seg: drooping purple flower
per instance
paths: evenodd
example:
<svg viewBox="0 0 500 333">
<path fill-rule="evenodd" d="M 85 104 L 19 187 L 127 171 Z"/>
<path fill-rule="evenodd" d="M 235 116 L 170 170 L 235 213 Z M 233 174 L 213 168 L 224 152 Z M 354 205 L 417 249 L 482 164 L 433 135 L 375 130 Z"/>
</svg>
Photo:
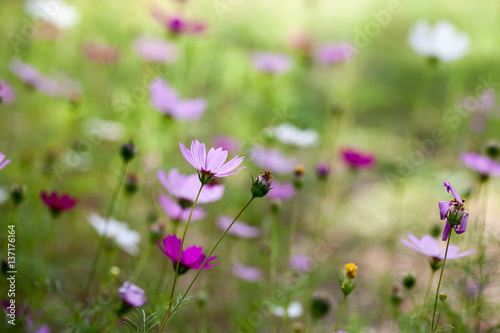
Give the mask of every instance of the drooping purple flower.
<svg viewBox="0 0 500 333">
<path fill-rule="evenodd" d="M 251 56 L 251 62 L 254 68 L 259 71 L 270 74 L 275 74 L 277 75 L 284 74 L 290 71 L 292 67 L 292 62 L 289 56 L 285 54 L 261 52 L 257 52 Z"/>
<path fill-rule="evenodd" d="M 110 64 L 117 63 L 119 59 L 119 48 L 114 45 L 105 44 L 92 41 L 84 42 L 83 49 L 83 53 L 86 58 L 91 61 L 98 63 L 106 64 Z"/>
<path fill-rule="evenodd" d="M 193 140 L 191 144 L 191 150 L 187 149 L 184 143 L 179 143 L 181 152 L 183 156 L 198 172 L 201 181 L 205 184 L 212 182 L 216 178 L 226 177 L 231 175 L 246 167 L 243 167 L 236 169 L 243 161 L 244 157 L 235 156 L 234 158 L 227 162 L 226 161 L 229 153 L 221 148 L 216 149 L 212 148 L 207 153 L 206 148 L 204 143 L 201 143 L 197 140 Z"/>
<path fill-rule="evenodd" d="M 228 232 L 230 234 L 243 238 L 257 238 L 261 236 L 261 230 L 259 227 L 248 225 L 247 223 L 240 221 L 236 221 L 231 227 Z M 230 225 L 233 220 L 230 216 L 224 216 L 226 215 L 218 217 L 217 226 L 222 230 L 226 230 Z"/>
<path fill-rule="evenodd" d="M 453 228 L 458 235 L 466 231 L 467 224 L 469 213 L 465 209 L 465 200 L 461 198 L 453 187 L 447 180 L 444 184 L 444 186 L 451 195 L 452 193 L 453 197 L 450 201 L 442 201 L 438 202 L 439 207 L 440 211 L 440 216 L 441 220 L 446 220 L 443 232 L 442 240 L 446 241 L 452 228 Z"/>
<path fill-rule="evenodd" d="M 6 159 L 6 155 L 0 152 L 0 170 L 1 170 L 11 162 L 11 160 L 10 159 Z"/>
<path fill-rule="evenodd" d="M 150 103 L 153 108 L 162 113 L 177 120 L 188 121 L 199 119 L 205 111 L 207 107 L 207 103 L 204 98 L 182 99 L 179 97 L 177 92 L 169 85 L 167 81 L 160 78 L 155 78 L 150 84 L 149 91 L 150 89 Z"/>
<path fill-rule="evenodd" d="M 168 195 L 164 194 L 160 194 L 158 197 L 158 201 L 161 207 L 164 211 L 166 215 L 170 218 L 175 221 L 182 221 L 186 222 L 188 220 L 191 210 L 191 205 L 187 207 L 185 205 L 184 207 L 178 202 L 173 199 Z M 204 218 L 206 214 L 204 210 L 198 206 L 193 210 L 191 221 L 196 221 Z"/>
<path fill-rule="evenodd" d="M 465 165 L 478 173 L 482 176 L 486 178 L 490 176 L 496 177 L 500 176 L 500 165 L 497 161 L 490 158 L 490 157 L 473 152 L 468 153 L 462 153 L 460 156 L 462 161 Z"/>
<path fill-rule="evenodd" d="M 202 247 L 192 246 L 182 250 L 180 257 L 178 273 L 182 274 L 186 273 L 190 269 L 200 269 L 207 256 L 202 253 Z M 176 270 L 182 241 L 175 235 L 170 235 L 163 239 L 163 247 L 159 242 L 158 245 L 160 249 L 173 263 Z M 209 264 L 218 257 L 214 256 L 208 259 L 202 269 L 210 269 L 218 264 Z"/>
<path fill-rule="evenodd" d="M 13 88 L 4 80 L 0 80 L 0 105 L 3 104 L 9 104 L 15 101 L 16 97 L 16 95 Z"/>
<path fill-rule="evenodd" d="M 267 149 L 261 146 L 256 146 L 251 149 L 250 154 L 250 158 L 254 163 L 260 167 L 268 170 L 272 170 L 273 174 L 285 174 L 292 173 L 299 162 L 296 158 L 292 157 L 288 157 L 283 154 L 280 150 L 276 149 Z"/>
<path fill-rule="evenodd" d="M 354 55 L 356 51 L 353 45 L 347 42 L 342 42 L 340 43 L 336 43 L 326 44 L 321 46 L 316 50 L 315 55 L 315 60 L 319 63 L 325 65 L 330 65 L 335 64 L 341 62 L 349 61 Z"/>
<path fill-rule="evenodd" d="M 272 187 L 267 196 L 269 198 L 284 200 L 290 199 L 290 198 L 294 196 L 296 190 L 294 185 L 290 182 L 284 183 L 280 183 L 275 180 L 274 179 Z"/>
<path fill-rule="evenodd" d="M 408 247 L 420 253 L 432 258 L 440 260 L 444 260 L 446 248 L 441 248 L 438 242 L 435 238 L 430 235 L 425 235 L 420 239 L 409 232 L 408 236 L 409 240 L 405 239 L 401 239 L 401 242 Z M 450 245 L 448 249 L 447 259 L 455 259 L 470 255 L 476 252 L 476 250 L 472 250 L 460 253 L 459 247 L 455 245 Z"/>
<path fill-rule="evenodd" d="M 232 137 L 226 136 L 217 136 L 213 138 L 213 145 L 216 147 L 220 147 L 224 150 L 226 150 L 230 153 L 234 153 L 240 150 L 240 144 L 237 139 Z"/>
<path fill-rule="evenodd" d="M 343 148 L 340 152 L 343 162 L 351 168 L 356 170 L 361 169 L 366 169 L 372 167 L 375 163 L 375 156 L 371 154 L 364 153 L 352 148 Z"/>
<path fill-rule="evenodd" d="M 158 38 L 140 37 L 135 40 L 134 45 L 134 49 L 136 53 L 139 57 L 145 61 L 152 63 L 165 63 L 169 64 L 175 62 L 178 57 L 178 51 L 175 45 L 170 43 L 165 40 Z"/>
<path fill-rule="evenodd" d="M 132 307 L 141 307 L 146 303 L 147 299 L 144 290 L 136 285 L 129 282 L 130 281 L 125 281 L 123 285 L 119 290 L 119 296 L 121 300 L 127 304 Z"/>
<path fill-rule="evenodd" d="M 204 22 L 200 21 L 201 20 L 188 19 L 184 17 L 179 14 L 174 15 L 170 15 L 157 5 L 153 5 L 151 9 L 151 14 L 154 19 L 167 30 L 171 33 L 176 35 L 185 34 L 193 35 L 202 33 L 206 30 L 206 26 Z"/>
<path fill-rule="evenodd" d="M 40 196 L 45 205 L 49 208 L 54 217 L 59 216 L 61 212 L 68 210 L 74 207 L 77 203 L 76 199 L 72 198 L 67 194 L 60 195 L 55 191 L 49 194 L 45 191 L 40 192 Z"/>
<path fill-rule="evenodd" d="M 262 271 L 260 268 L 252 266 L 246 266 L 239 263 L 235 263 L 232 268 L 232 271 L 235 276 L 246 281 L 251 282 L 256 282 L 262 279 Z"/>
<path fill-rule="evenodd" d="M 313 265 L 313 263 L 310 257 L 304 254 L 297 254 L 299 255 L 295 255 L 290 258 L 289 267 L 293 270 L 299 272 L 308 272 L 312 269 Z"/>
<path fill-rule="evenodd" d="M 485 89 L 477 99 L 471 96 L 467 97 L 462 103 L 462 107 L 466 110 L 472 113 L 472 117 L 470 125 L 471 130 L 476 133 L 479 133 L 483 131 L 485 127 L 487 114 L 492 110 L 495 105 L 496 101 L 496 97 L 495 93 L 493 89 Z"/>
</svg>

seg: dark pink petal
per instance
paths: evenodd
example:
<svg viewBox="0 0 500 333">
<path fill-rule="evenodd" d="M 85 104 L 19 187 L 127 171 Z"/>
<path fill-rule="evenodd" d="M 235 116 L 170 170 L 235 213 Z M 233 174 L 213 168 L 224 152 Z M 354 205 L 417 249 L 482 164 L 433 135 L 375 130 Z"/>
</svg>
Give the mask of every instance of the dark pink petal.
<svg viewBox="0 0 500 333">
<path fill-rule="evenodd" d="M 199 269 L 205 260 L 206 259 L 206 255 L 202 254 L 196 262 L 190 265 L 190 268 L 195 269 Z M 219 264 L 209 265 L 209 263 L 217 258 L 217 256 L 213 256 L 208 259 L 203 267 L 203 269 L 208 269 L 216 266 Z"/>
<path fill-rule="evenodd" d="M 444 187 L 446 187 L 449 194 L 451 192 L 453 196 L 458 203 L 463 204 L 461 197 L 458 194 L 454 188 L 448 181 L 444 182 Z"/>
<path fill-rule="evenodd" d="M 461 220 L 461 221 L 458 226 L 455 227 L 455 231 L 457 234 L 461 234 L 465 232 L 466 231 L 469 214 L 468 212 L 465 212 Z"/>
<path fill-rule="evenodd" d="M 184 265 L 189 266 L 197 262 L 202 254 L 202 247 L 192 246 L 183 250 L 182 255 L 181 263 Z"/>
<path fill-rule="evenodd" d="M 448 222 L 449 221 L 445 221 L 445 225 L 443 230 L 442 241 L 446 241 L 448 238 L 449 234 L 451 230 L 451 228 Z"/>
<path fill-rule="evenodd" d="M 441 220 L 444 220 L 446 217 L 450 208 L 453 204 L 452 202 L 448 201 L 439 201 L 438 203 L 440 211 L 440 216 Z"/>
<path fill-rule="evenodd" d="M 177 262 L 179 257 L 179 253 L 181 246 L 181 239 L 177 238 L 178 237 L 174 234 L 166 237 L 163 241 L 165 249 L 165 253 L 169 259 L 170 259 L 174 262 Z"/>
</svg>

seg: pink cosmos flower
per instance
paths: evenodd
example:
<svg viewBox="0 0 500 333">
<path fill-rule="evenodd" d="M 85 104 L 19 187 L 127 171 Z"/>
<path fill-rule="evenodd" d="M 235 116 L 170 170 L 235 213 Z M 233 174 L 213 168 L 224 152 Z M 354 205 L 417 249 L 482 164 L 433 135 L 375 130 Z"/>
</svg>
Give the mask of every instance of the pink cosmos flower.
<svg viewBox="0 0 500 333">
<path fill-rule="evenodd" d="M 490 157 L 473 152 L 469 153 L 462 153 L 460 156 L 462 161 L 466 166 L 479 173 L 482 177 L 487 177 L 491 176 L 496 177 L 500 176 L 500 165 L 497 161 L 490 158 Z"/>
<path fill-rule="evenodd" d="M 50 195 L 45 191 L 40 192 L 40 196 L 45 205 L 50 209 L 54 217 L 56 217 L 62 212 L 70 209 L 74 207 L 77 202 L 74 198 L 71 198 L 68 194 L 64 194 L 60 196 L 55 190 Z"/>
<path fill-rule="evenodd" d="M 161 25 L 166 29 L 173 34 L 177 35 L 182 34 L 188 34 L 193 35 L 203 33 L 206 29 L 206 25 L 201 21 L 192 19 L 188 19 L 179 15 L 171 15 L 155 4 L 151 9 L 151 14 L 154 19 Z"/>
<path fill-rule="evenodd" d="M 256 146 L 251 149 L 250 154 L 250 158 L 254 163 L 260 167 L 265 169 L 270 170 L 275 174 L 286 174 L 291 173 L 295 170 L 295 166 L 299 164 L 298 160 L 296 158 L 290 157 L 285 156 L 280 150 L 276 149 L 267 149 L 261 146 Z"/>
<path fill-rule="evenodd" d="M 180 203 L 176 201 L 169 196 L 164 194 L 159 194 L 158 201 L 163 210 L 168 217 L 175 221 L 180 221 L 187 222 L 191 211 L 192 202 L 189 206 L 184 206 Z M 204 210 L 198 206 L 193 210 L 191 221 L 195 221 L 203 219 L 206 215 Z"/>
<path fill-rule="evenodd" d="M 272 189 L 268 192 L 267 197 L 277 199 L 285 200 L 289 199 L 294 196 L 295 192 L 295 186 L 290 182 L 281 184 L 275 180 L 273 180 Z"/>
<path fill-rule="evenodd" d="M 242 167 L 235 170 L 243 161 L 244 157 L 237 156 L 227 162 L 226 161 L 229 153 L 221 148 L 216 149 L 212 148 L 206 153 L 206 148 L 204 143 L 200 143 L 198 140 L 193 140 L 191 144 L 191 150 L 188 150 L 183 143 L 179 143 L 181 152 L 183 156 L 198 172 L 200 179 L 204 184 L 208 184 L 216 178 L 227 177 L 246 167 Z"/>
<path fill-rule="evenodd" d="M 466 110 L 472 113 L 472 117 L 470 125 L 471 130 L 476 133 L 479 133 L 483 131 L 486 125 L 486 118 L 488 113 L 494 108 L 496 101 L 496 97 L 495 93 L 493 89 L 488 89 L 483 91 L 477 99 L 471 96 L 467 97 L 462 103 L 462 107 Z"/>
<path fill-rule="evenodd" d="M 401 239 L 401 242 L 408 247 L 416 251 L 432 258 L 440 260 L 444 260 L 445 253 L 446 249 L 444 248 L 441 249 L 439 245 L 437 240 L 433 237 L 429 235 L 425 235 L 420 239 L 413 235 L 414 234 L 409 233 L 408 235 L 409 241 L 405 239 Z M 462 257 L 467 256 L 476 252 L 476 250 L 472 250 L 460 253 L 459 247 L 455 245 L 450 245 L 448 249 L 447 259 L 456 259 Z"/>
<path fill-rule="evenodd" d="M 132 307 L 141 307 L 146 303 L 147 299 L 144 290 L 136 285 L 129 282 L 130 281 L 125 281 L 123 285 L 119 290 L 119 295 L 121 300 L 127 304 Z"/>
<path fill-rule="evenodd" d="M 220 147 L 224 150 L 226 150 L 230 153 L 233 153 L 240 150 L 240 144 L 237 139 L 232 137 L 226 136 L 217 136 L 213 138 L 213 145 L 216 147 Z"/>
<path fill-rule="evenodd" d="M 372 167 L 375 163 L 375 156 L 370 154 L 363 153 L 355 149 L 350 148 L 342 149 L 340 153 L 343 161 L 351 168 L 356 170 L 359 169 L 366 169 Z"/>
<path fill-rule="evenodd" d="M 235 276 L 246 281 L 251 282 L 256 282 L 262 279 L 262 272 L 260 268 L 251 266 L 246 266 L 239 263 L 235 263 L 233 266 L 232 271 Z"/>
<path fill-rule="evenodd" d="M 0 152 L 0 170 L 1 170 L 11 162 L 11 160 L 10 159 L 6 159 L 6 155 Z"/>
<path fill-rule="evenodd" d="M 88 60 L 99 63 L 108 64 L 117 63 L 119 58 L 119 49 L 117 46 L 113 45 L 98 43 L 99 42 L 87 41 L 83 46 L 83 53 Z"/>
<path fill-rule="evenodd" d="M 200 269 L 207 256 L 202 253 L 202 247 L 192 246 L 183 250 L 180 256 L 180 265 L 178 271 L 179 274 L 184 274 L 190 269 Z M 179 256 L 179 252 L 181 248 L 181 240 L 175 235 L 170 235 L 163 239 L 163 248 L 159 242 L 158 244 L 159 248 L 173 263 L 176 270 Z M 213 267 L 217 265 L 217 264 L 210 265 L 210 263 L 218 257 L 214 256 L 208 259 L 202 269 L 208 269 Z"/>
<path fill-rule="evenodd" d="M 315 53 L 315 60 L 319 63 L 325 65 L 330 65 L 335 64 L 341 62 L 349 61 L 353 57 L 356 52 L 354 46 L 346 42 L 340 43 L 335 43 L 323 45 L 318 48 Z"/>
<path fill-rule="evenodd" d="M 444 182 L 444 187 L 447 189 L 448 193 L 452 192 L 453 198 L 449 201 L 442 201 L 438 202 L 439 207 L 440 211 L 440 216 L 441 220 L 446 220 L 442 238 L 443 241 L 446 241 L 452 228 L 453 228 L 458 235 L 466 231 L 467 223 L 469 215 L 469 212 L 465 211 L 465 200 L 460 197 L 456 191 L 449 182 Z"/>
<path fill-rule="evenodd" d="M 0 80 L 0 105 L 3 104 L 9 104 L 15 101 L 16 97 L 16 95 L 13 88 L 4 80 Z"/>
<path fill-rule="evenodd" d="M 261 236 L 261 230 L 259 227 L 251 226 L 244 222 L 240 221 L 236 221 L 229 230 L 228 233 L 242 238 L 257 238 Z M 233 220 L 230 216 L 224 216 L 220 216 L 217 222 L 217 226 L 222 230 L 226 230 L 230 225 Z"/>
<path fill-rule="evenodd" d="M 167 81 L 160 78 L 155 78 L 150 84 L 149 91 L 150 89 L 150 102 L 152 107 L 158 111 L 177 120 L 188 121 L 199 119 L 205 111 L 207 107 L 207 101 L 203 98 L 185 99 L 181 99 L 173 88 L 171 88 Z"/>
<path fill-rule="evenodd" d="M 289 267 L 293 270 L 297 271 L 298 272 L 308 272 L 312 270 L 313 265 L 312 261 L 310 257 L 304 254 L 299 254 L 291 257 L 289 264 Z"/>
<path fill-rule="evenodd" d="M 134 49 L 136 53 L 139 57 L 145 61 L 152 63 L 165 63 L 169 64 L 175 62 L 178 57 L 178 51 L 176 46 L 164 40 L 159 38 L 140 37 L 135 40 L 134 45 Z"/>
<path fill-rule="evenodd" d="M 289 56 L 285 54 L 273 53 L 258 52 L 252 55 L 251 60 L 253 67 L 259 71 L 266 73 L 279 75 L 284 74 L 290 71 L 292 67 L 292 62 Z"/>
</svg>

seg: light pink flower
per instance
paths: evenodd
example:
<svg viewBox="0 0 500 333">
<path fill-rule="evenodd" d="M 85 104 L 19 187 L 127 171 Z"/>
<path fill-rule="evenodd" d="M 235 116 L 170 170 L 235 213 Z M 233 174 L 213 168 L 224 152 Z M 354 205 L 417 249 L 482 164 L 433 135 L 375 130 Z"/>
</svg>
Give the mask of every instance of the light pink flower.
<svg viewBox="0 0 500 333">
<path fill-rule="evenodd" d="M 262 272 L 260 268 L 251 266 L 246 266 L 239 263 L 235 263 L 233 266 L 232 271 L 235 276 L 241 279 L 245 280 L 249 282 L 256 282 L 262 279 Z"/>
<path fill-rule="evenodd" d="M 228 233 L 242 238 L 257 238 L 261 236 L 261 230 L 259 227 L 251 226 L 244 222 L 236 221 L 229 230 Z M 218 220 L 217 225 L 221 230 L 226 230 L 230 225 L 233 219 L 229 216 L 220 216 Z"/>
<path fill-rule="evenodd" d="M 168 217 L 175 221 L 179 220 L 185 222 L 188 220 L 191 210 L 191 206 L 186 208 L 181 206 L 181 204 L 174 200 L 169 196 L 165 194 L 160 194 L 158 198 L 158 202 Z M 204 218 L 206 214 L 204 210 L 199 207 L 195 207 L 192 214 L 191 221 L 196 221 Z"/>
</svg>

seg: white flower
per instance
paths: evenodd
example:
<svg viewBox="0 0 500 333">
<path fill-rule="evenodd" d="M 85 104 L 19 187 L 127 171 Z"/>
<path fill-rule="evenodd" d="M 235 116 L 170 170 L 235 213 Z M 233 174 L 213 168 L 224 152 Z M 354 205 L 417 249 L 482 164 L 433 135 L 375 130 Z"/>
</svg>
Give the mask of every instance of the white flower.
<svg viewBox="0 0 500 333">
<path fill-rule="evenodd" d="M 296 127 L 288 123 L 285 123 L 278 126 L 274 129 L 274 135 L 281 143 L 293 145 L 300 147 L 309 147 L 313 146 L 317 144 L 319 140 L 319 135 L 315 130 L 311 129 L 303 130 Z"/>
<path fill-rule="evenodd" d="M 0 205 L 1 205 L 6 202 L 9 198 L 9 193 L 5 187 L 0 187 Z"/>
<path fill-rule="evenodd" d="M 286 315 L 289 318 L 295 318 L 301 316 L 303 312 L 302 305 L 298 302 L 291 302 L 286 308 L 275 306 L 272 309 L 272 313 L 277 316 L 282 317 Z"/>
<path fill-rule="evenodd" d="M 74 7 L 65 3 L 61 0 L 28 0 L 25 4 L 25 9 L 26 13 L 36 19 L 42 19 L 57 28 L 62 29 L 66 29 L 75 25 L 79 20 L 79 11 Z"/>
<path fill-rule="evenodd" d="M 410 46 L 414 51 L 423 56 L 430 57 L 435 57 L 441 61 L 448 62 L 459 59 L 467 54 L 470 41 L 469 36 L 465 33 L 457 31 L 455 27 L 450 22 L 444 21 L 437 22 L 433 28 L 428 21 L 420 20 L 410 29 L 408 40 Z"/>
<path fill-rule="evenodd" d="M 106 231 L 106 237 L 113 240 L 120 247 L 125 251 L 133 256 L 137 256 L 139 252 L 138 242 L 139 244 L 141 237 L 139 233 L 129 228 L 127 223 L 118 221 L 112 218 L 106 219 L 94 213 L 93 213 L 88 216 L 88 222 L 92 225 L 99 235 L 103 235 Z"/>
</svg>

